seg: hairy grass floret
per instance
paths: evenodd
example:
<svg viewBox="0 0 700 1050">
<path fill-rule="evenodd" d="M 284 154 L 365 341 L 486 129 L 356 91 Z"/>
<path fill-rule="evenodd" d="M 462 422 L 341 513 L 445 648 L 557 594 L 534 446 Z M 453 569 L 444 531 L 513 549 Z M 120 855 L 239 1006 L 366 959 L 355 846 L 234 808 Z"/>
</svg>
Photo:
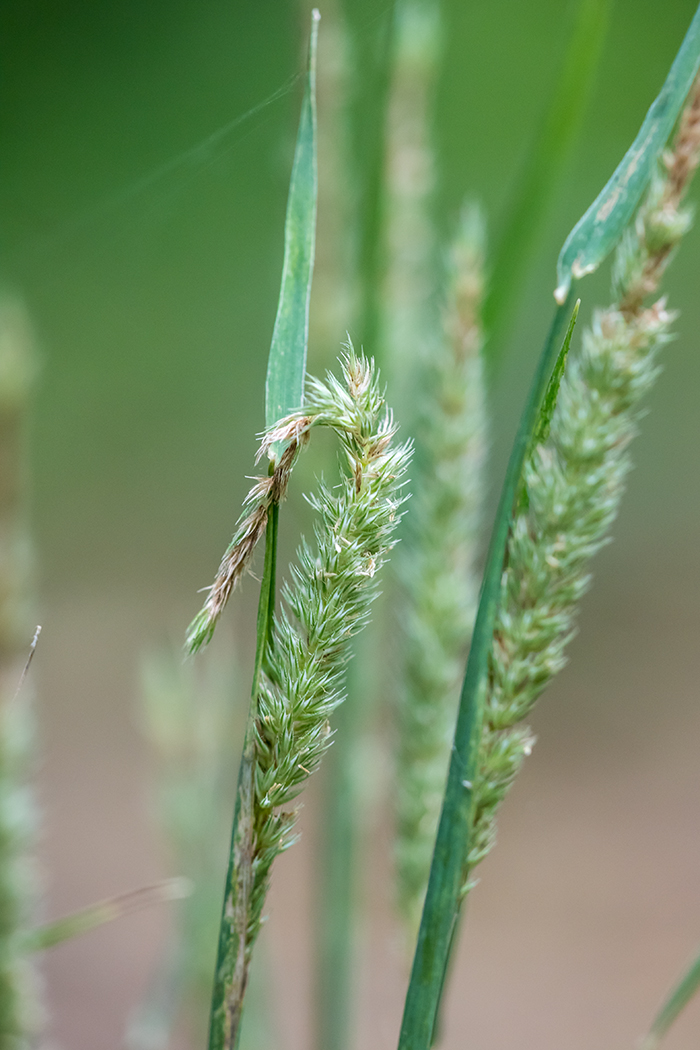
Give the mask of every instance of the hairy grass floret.
<svg viewBox="0 0 700 1050">
<path fill-rule="evenodd" d="M 326 383 L 311 379 L 304 414 L 309 426 L 330 425 L 341 442 L 341 482 L 336 489 L 323 484 L 308 500 L 318 515 L 313 546 L 302 540 L 290 581 L 282 588 L 283 607 L 275 619 L 272 642 L 261 680 L 255 729 L 255 828 L 254 887 L 250 920 L 251 941 L 257 931 L 271 863 L 276 855 L 290 843 L 295 814 L 286 808 L 319 765 L 333 738 L 329 718 L 343 698 L 343 679 L 350 639 L 365 625 L 378 590 L 377 574 L 394 543 L 394 533 L 401 516 L 401 487 L 410 453 L 407 445 L 394 445 L 395 428 L 370 363 L 351 354 L 343 362 L 344 385 L 330 374 Z M 265 440 L 277 441 L 279 429 Z"/>
<path fill-rule="evenodd" d="M 343 679 L 350 639 L 365 625 L 378 590 L 377 574 L 393 545 L 403 503 L 402 487 L 410 454 L 409 444 L 396 446 L 393 418 L 385 403 L 373 365 L 350 347 L 342 363 L 343 382 L 328 374 L 326 383 L 310 378 L 305 409 L 285 419 L 263 437 L 261 453 L 293 439 L 300 442 L 314 426 L 329 426 L 337 433 L 341 447 L 341 478 L 335 489 L 322 483 L 310 502 L 318 514 L 313 545 L 303 541 L 290 580 L 282 590 L 282 608 L 274 617 L 255 690 L 241 768 L 229 874 L 222 923 L 210 1046 L 234 1046 L 238 1030 L 253 945 L 258 932 L 273 859 L 292 843 L 296 812 L 291 805 L 333 741 L 329 716 L 344 698 Z"/>
</svg>

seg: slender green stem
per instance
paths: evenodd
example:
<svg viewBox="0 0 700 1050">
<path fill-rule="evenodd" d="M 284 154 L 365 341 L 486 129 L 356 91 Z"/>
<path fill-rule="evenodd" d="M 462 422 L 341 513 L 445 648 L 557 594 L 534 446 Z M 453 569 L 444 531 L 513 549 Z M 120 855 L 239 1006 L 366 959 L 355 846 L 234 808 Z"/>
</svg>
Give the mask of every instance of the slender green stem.
<svg viewBox="0 0 700 1050">
<path fill-rule="evenodd" d="M 319 841 L 315 859 L 314 972 L 314 1047 L 318 1050 L 347 1050 L 351 1043 L 353 953 L 356 906 L 354 893 L 356 798 L 354 771 L 359 717 L 357 702 L 361 697 L 357 680 L 358 656 L 349 663 L 346 684 L 347 698 L 334 715 L 335 740 L 324 760 L 323 785 L 319 800 Z M 311 315 L 310 354 L 324 355 L 347 330 L 355 331 L 357 284 L 355 170 L 356 160 L 349 143 L 349 94 L 356 81 L 354 63 L 350 63 L 350 40 L 339 0 L 325 0 L 318 63 L 317 92 L 323 104 L 319 113 L 319 220 Z"/>
<path fill-rule="evenodd" d="M 209 1050 L 229 1050 L 238 1043 L 249 964 L 248 941 L 248 919 L 252 880 L 254 813 L 253 773 L 255 752 L 254 729 L 261 675 L 270 643 L 275 602 L 275 583 L 279 505 L 273 504 L 269 516 L 266 530 L 264 566 L 258 607 L 256 651 L 250 706 L 239 773 L 228 870 L 227 874 L 212 1001 L 209 1041 Z"/>
<path fill-rule="evenodd" d="M 571 310 L 573 295 L 571 290 L 565 303 L 557 308 L 551 325 L 512 449 L 492 534 L 466 673 L 463 685 L 446 791 L 401 1028 L 399 1050 L 427 1050 L 431 1045 L 448 960 L 458 918 L 471 828 L 472 796 L 483 716 L 483 701 L 504 560 L 514 505 L 518 494 L 523 465 L 551 374 L 559 353 L 562 327 Z"/>
<path fill-rule="evenodd" d="M 357 668 L 354 662 L 349 671 L 347 700 L 339 709 L 335 717 L 336 741 L 327 758 L 322 827 L 322 864 L 320 874 L 319 910 L 317 915 L 318 931 L 317 1023 L 316 1042 L 317 1050 L 345 1050 L 350 1043 L 351 1029 L 354 865 L 356 845 L 355 808 L 357 800 L 353 772 L 354 759 L 357 742 Z"/>
</svg>

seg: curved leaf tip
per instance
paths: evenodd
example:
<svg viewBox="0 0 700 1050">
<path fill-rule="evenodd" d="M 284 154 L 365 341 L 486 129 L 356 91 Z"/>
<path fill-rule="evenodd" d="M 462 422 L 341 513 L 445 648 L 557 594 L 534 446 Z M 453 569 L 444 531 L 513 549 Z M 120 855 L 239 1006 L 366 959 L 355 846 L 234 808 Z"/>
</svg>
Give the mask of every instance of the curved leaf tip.
<svg viewBox="0 0 700 1050">
<path fill-rule="evenodd" d="M 607 184 L 569 234 L 562 248 L 557 265 L 557 288 L 553 294 L 558 304 L 565 302 L 572 281 L 595 271 L 617 244 L 631 220 L 650 181 L 656 164 L 668 140 L 700 67 L 700 10 L 699 6 L 659 94 L 650 108 L 634 141 Z"/>
</svg>

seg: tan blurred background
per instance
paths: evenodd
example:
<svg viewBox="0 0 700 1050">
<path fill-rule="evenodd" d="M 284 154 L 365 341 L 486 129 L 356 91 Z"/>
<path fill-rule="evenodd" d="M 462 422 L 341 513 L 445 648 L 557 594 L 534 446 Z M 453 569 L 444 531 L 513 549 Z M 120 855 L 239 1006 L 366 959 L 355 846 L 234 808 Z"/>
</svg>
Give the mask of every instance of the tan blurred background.
<svg viewBox="0 0 700 1050">
<path fill-rule="evenodd" d="M 199 151 L 188 150 L 285 86 L 300 67 L 303 19 L 294 0 L 120 0 L 5 0 L 0 11 L 3 68 L 0 278 L 25 297 L 43 359 L 32 434 L 32 518 L 39 565 L 38 619 L 45 628 L 34 667 L 40 714 L 41 861 L 49 916 L 175 873 L 153 818 L 153 767 L 139 730 L 139 665 L 144 651 L 181 638 L 233 529 L 262 420 L 263 378 L 278 289 L 286 191 L 299 99 L 299 83 Z M 470 901 L 445 1021 L 446 1049 L 610 1050 L 633 1047 L 671 981 L 700 945 L 700 495 L 698 466 L 700 366 L 700 233 L 688 236 L 667 283 L 680 331 L 650 402 L 614 544 L 596 560 L 596 586 L 585 602 L 570 665 L 536 710 L 537 748 L 502 812 L 498 844 Z M 559 0 L 444 0 L 448 40 L 437 105 L 442 214 L 449 218 L 466 192 L 482 198 L 495 231 L 551 88 L 576 5 Z M 658 89 L 695 9 L 691 0 L 618 0 L 583 132 L 542 232 L 494 397 L 497 418 L 492 471 L 494 491 L 551 303 L 554 258 L 566 233 L 620 159 Z M 166 931 L 167 908 L 124 920 L 52 951 L 43 965 L 52 1045 L 67 1050 L 110 1050 L 122 1046 L 127 1016 L 143 993 Z M 313 788 L 304 811 L 304 839 L 276 867 L 267 931 L 275 1047 L 297 1050 L 310 1046 L 309 922 L 314 895 Z M 366 817 L 372 864 L 363 878 L 356 1045 L 371 1050 L 395 1046 L 405 983 L 390 908 L 386 770 L 374 770 L 386 790 Z M 255 586 L 250 580 L 228 618 L 247 688 Z M 369 42 L 389 6 L 356 0 L 348 13 Z M 700 1005 L 693 1006 L 668 1040 L 669 1050 L 698 1047 Z M 604 274 L 583 285 L 584 309 L 607 295 Z M 289 501 L 284 543 L 291 550 L 301 510 Z M 337 346 L 315 354 L 314 368 L 332 364 Z"/>
</svg>

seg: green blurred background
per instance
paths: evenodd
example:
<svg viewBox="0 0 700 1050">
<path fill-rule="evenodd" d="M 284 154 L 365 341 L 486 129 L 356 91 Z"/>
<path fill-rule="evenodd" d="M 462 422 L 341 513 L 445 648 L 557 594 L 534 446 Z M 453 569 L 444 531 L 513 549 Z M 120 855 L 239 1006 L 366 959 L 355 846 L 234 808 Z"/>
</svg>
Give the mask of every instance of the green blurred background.
<svg viewBox="0 0 700 1050">
<path fill-rule="evenodd" d="M 306 14 L 294 0 L 112 0 L 4 0 L 0 12 L 3 101 L 1 109 L 0 280 L 23 296 L 35 327 L 42 365 L 32 433 L 32 515 L 39 565 L 39 618 L 45 627 L 36 667 L 40 697 L 44 880 L 51 914 L 166 873 L 168 861 L 148 814 L 150 763 L 137 729 L 138 665 L 142 650 L 182 634 L 230 536 L 263 420 L 263 380 L 279 285 L 285 203 L 298 109 Z M 536 716 L 540 744 L 504 815 L 500 839 L 475 898 L 447 1035 L 448 1046 L 631 1047 L 670 980 L 700 940 L 700 797 L 698 472 L 700 361 L 700 234 L 687 237 L 665 286 L 682 316 L 635 453 L 636 468 L 612 546 L 600 557 L 570 665 Z M 447 45 L 437 104 L 441 215 L 446 224 L 466 193 L 482 199 L 495 235 L 556 77 L 577 4 L 558 0 L 444 0 Z M 596 86 L 577 147 L 538 241 L 494 393 L 493 492 L 551 307 L 557 248 L 628 146 L 663 79 L 695 9 L 692 0 L 616 0 Z M 131 920 L 55 951 L 46 966 L 52 1039 L 73 1050 L 119 1047 L 126 1015 L 145 983 L 166 920 L 163 914 Z M 281 862 L 272 906 L 281 1048 L 307 1046 L 308 949 L 300 940 L 311 895 L 311 829 L 304 844 Z M 363 961 L 361 1045 L 393 1046 L 403 990 L 387 920 L 377 913 Z M 371 91 L 370 57 L 389 5 L 347 0 L 365 66 L 357 75 Z M 250 582 L 231 615 L 245 672 L 254 586 Z M 678 1049 L 697 1045 L 698 1008 L 668 1043 Z M 606 276 L 583 284 L 584 307 L 606 298 Z M 373 910 L 390 898 L 377 875 L 366 894 Z M 314 368 L 332 365 L 338 346 L 315 350 Z M 270 104 L 233 123 L 277 92 Z"/>
</svg>

